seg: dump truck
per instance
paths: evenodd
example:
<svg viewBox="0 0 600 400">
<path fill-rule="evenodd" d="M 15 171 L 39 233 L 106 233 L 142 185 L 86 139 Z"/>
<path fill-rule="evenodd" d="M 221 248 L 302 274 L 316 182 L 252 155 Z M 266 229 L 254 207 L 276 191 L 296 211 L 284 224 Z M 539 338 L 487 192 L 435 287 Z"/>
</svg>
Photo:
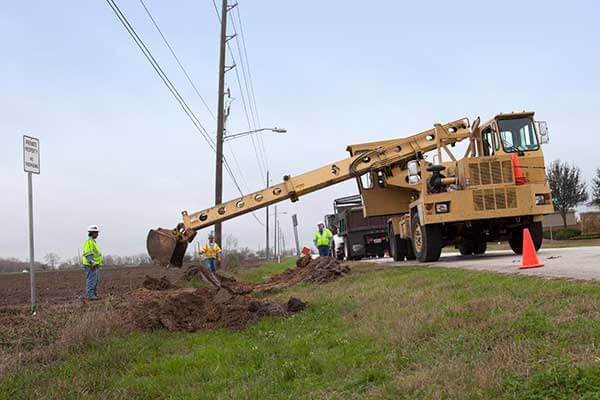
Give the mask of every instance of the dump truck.
<svg viewBox="0 0 600 400">
<path fill-rule="evenodd" d="M 467 117 L 443 124 L 437 123 L 430 129 L 407 137 L 350 145 L 346 148 L 351 156 L 296 176 L 285 175 L 282 182 L 224 203 L 195 212 L 182 211 L 182 221 L 173 229 L 151 229 L 147 238 L 147 249 L 151 258 L 161 265 L 180 266 L 186 249 L 198 230 L 288 199 L 295 203 L 302 196 L 350 179 L 356 179 L 363 204 L 363 216 L 388 216 L 387 229 L 391 252 L 395 260 L 416 259 L 421 262 L 437 262 L 444 246 L 457 246 L 463 255 L 483 254 L 489 241 L 507 240 L 515 254 L 521 254 L 524 228 L 529 229 L 536 250 L 542 245 L 542 217 L 554 211 L 546 176 L 542 144 L 548 142 L 548 131 L 545 121 L 535 121 L 533 112 L 516 112 L 505 114 L 501 113 L 482 123 L 479 117 L 471 123 Z M 454 153 L 465 152 L 460 158 Z"/>
<path fill-rule="evenodd" d="M 352 195 L 333 200 L 333 204 L 334 214 L 326 215 L 325 220 L 327 227 L 335 230 L 335 234 L 333 246 L 331 254 L 339 260 L 359 260 L 366 257 L 382 257 L 389 252 L 389 244 L 387 228 L 387 224 L 388 216 L 377 216 L 365 217 L 363 211 L 362 199 L 360 195 Z"/>
</svg>

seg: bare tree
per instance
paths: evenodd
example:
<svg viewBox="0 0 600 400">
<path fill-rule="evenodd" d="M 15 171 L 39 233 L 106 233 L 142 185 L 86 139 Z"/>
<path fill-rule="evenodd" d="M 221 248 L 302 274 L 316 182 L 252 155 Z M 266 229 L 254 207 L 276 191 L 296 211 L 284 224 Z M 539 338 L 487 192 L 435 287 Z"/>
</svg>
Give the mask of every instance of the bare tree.
<svg viewBox="0 0 600 400">
<path fill-rule="evenodd" d="M 55 267 L 59 261 L 60 259 L 60 257 L 55 253 L 49 252 L 51 253 L 47 253 L 44 257 L 44 259 L 51 269 L 55 269 Z"/>
<path fill-rule="evenodd" d="M 600 169 L 596 169 L 596 177 L 593 179 L 592 184 L 592 203 L 595 205 L 600 206 Z"/>
<path fill-rule="evenodd" d="M 583 180 L 581 173 L 578 167 L 564 163 L 557 159 L 547 168 L 547 178 L 552 194 L 554 205 L 559 212 L 563 220 L 563 224 L 566 229 L 567 225 L 567 220 L 566 216 L 569 211 L 578 204 L 587 200 L 588 196 L 586 189 L 586 185 Z"/>
<path fill-rule="evenodd" d="M 237 238 L 230 234 L 229 234 L 225 236 L 223 245 L 223 249 L 231 250 L 236 249 L 238 248 L 239 242 Z"/>
</svg>

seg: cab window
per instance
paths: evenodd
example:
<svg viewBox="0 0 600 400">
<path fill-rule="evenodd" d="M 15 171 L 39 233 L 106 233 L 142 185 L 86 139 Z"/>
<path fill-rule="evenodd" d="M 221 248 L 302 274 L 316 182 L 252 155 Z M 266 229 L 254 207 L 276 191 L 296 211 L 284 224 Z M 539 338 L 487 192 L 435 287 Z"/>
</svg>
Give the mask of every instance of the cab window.
<svg viewBox="0 0 600 400">
<path fill-rule="evenodd" d="M 498 120 L 501 141 L 505 152 L 520 152 L 531 151 L 539 149 L 539 145 L 533 122 L 530 118 L 517 118 L 513 119 Z"/>
<path fill-rule="evenodd" d="M 482 139 L 483 155 L 485 156 L 489 156 L 494 154 L 495 153 L 494 149 L 493 136 L 493 131 L 491 127 L 486 127 L 482 132 Z"/>
</svg>

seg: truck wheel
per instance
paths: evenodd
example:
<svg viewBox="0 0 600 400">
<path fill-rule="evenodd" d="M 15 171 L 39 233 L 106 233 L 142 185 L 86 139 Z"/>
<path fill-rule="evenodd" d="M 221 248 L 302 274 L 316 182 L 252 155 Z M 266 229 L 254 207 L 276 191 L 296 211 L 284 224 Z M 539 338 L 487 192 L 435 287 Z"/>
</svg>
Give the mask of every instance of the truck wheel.
<svg viewBox="0 0 600 400">
<path fill-rule="evenodd" d="M 400 235 L 395 235 L 391 234 L 390 241 L 390 251 L 391 255 L 395 261 L 404 261 L 405 253 L 405 248 L 406 246 L 404 242 L 400 237 Z"/>
<path fill-rule="evenodd" d="M 462 256 L 465 256 L 473 254 L 474 250 L 474 243 L 472 240 L 466 239 L 460 244 L 459 244 L 457 248 Z"/>
<path fill-rule="evenodd" d="M 340 246 L 338 246 L 336 250 L 336 251 L 335 255 L 337 260 L 342 261 L 344 260 L 344 247 Z"/>
<path fill-rule="evenodd" d="M 418 215 L 414 215 L 411 222 L 412 236 L 412 245 L 416 258 L 421 262 L 430 262 L 439 260 L 441 254 L 442 244 L 441 225 L 437 224 L 421 226 Z"/>
<path fill-rule="evenodd" d="M 534 222 L 527 226 L 530 232 L 535 249 L 537 251 L 540 249 L 543 241 L 543 228 L 541 222 Z M 513 230 L 509 239 L 510 246 L 514 253 L 519 255 L 522 254 L 523 232 L 524 226 Z"/>
<path fill-rule="evenodd" d="M 406 254 L 406 260 L 411 261 L 411 260 L 415 260 L 416 258 L 410 239 L 401 239 L 405 242 Z"/>
<path fill-rule="evenodd" d="M 473 254 L 478 255 L 486 254 L 485 253 L 487 249 L 487 242 L 484 238 L 479 240 L 475 240 L 473 243 Z"/>
</svg>

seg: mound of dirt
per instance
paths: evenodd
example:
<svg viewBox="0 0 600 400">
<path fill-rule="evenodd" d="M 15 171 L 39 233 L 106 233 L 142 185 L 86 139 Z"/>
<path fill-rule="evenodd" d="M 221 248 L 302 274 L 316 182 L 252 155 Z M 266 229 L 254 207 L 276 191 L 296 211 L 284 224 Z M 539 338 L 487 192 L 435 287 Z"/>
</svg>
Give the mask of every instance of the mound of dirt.
<svg viewBox="0 0 600 400">
<path fill-rule="evenodd" d="M 130 317 L 135 326 L 143 330 L 153 330 L 165 328 L 170 331 L 193 331 L 225 328 L 237 330 L 242 329 L 266 316 L 285 316 L 303 309 L 297 305 L 299 300 L 290 300 L 287 304 L 281 305 L 233 293 L 223 288 L 200 288 L 198 289 L 181 289 L 169 292 L 159 292 L 142 289 L 132 292 L 133 302 Z"/>
<path fill-rule="evenodd" d="M 261 292 L 284 288 L 301 283 L 309 282 L 314 283 L 325 283 L 333 281 L 350 272 L 350 268 L 332 257 L 319 257 L 313 260 L 308 254 L 297 260 L 297 267 L 286 270 L 279 274 L 273 275 L 266 283 L 255 285 L 253 289 L 254 292 Z"/>
<path fill-rule="evenodd" d="M 172 284 L 166 276 L 163 276 L 159 279 L 146 275 L 142 285 L 145 288 L 149 290 L 155 290 L 160 291 L 174 289 L 178 287 Z"/>
</svg>

